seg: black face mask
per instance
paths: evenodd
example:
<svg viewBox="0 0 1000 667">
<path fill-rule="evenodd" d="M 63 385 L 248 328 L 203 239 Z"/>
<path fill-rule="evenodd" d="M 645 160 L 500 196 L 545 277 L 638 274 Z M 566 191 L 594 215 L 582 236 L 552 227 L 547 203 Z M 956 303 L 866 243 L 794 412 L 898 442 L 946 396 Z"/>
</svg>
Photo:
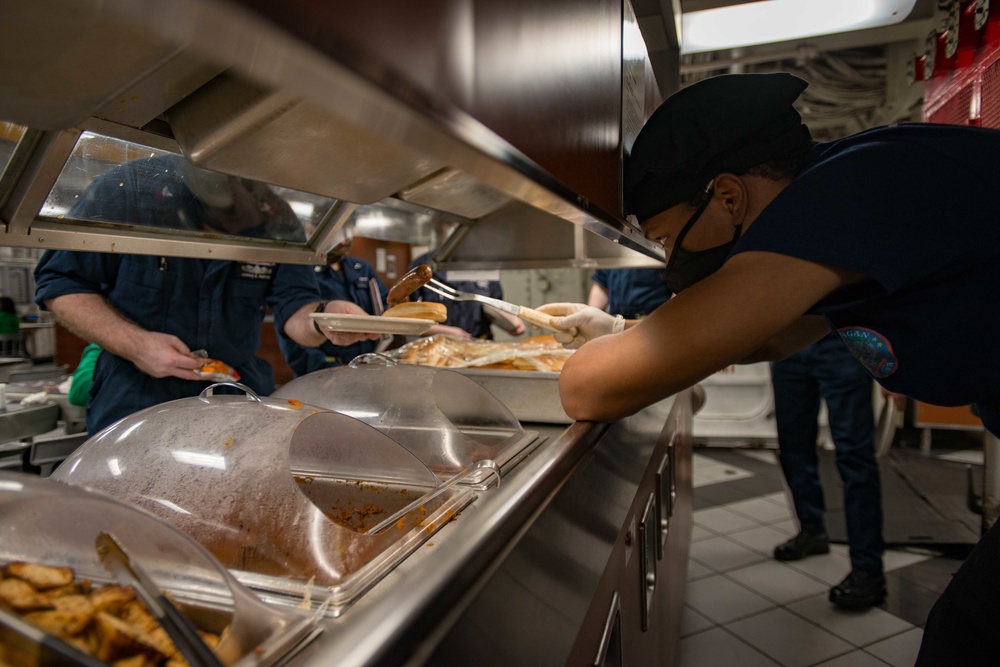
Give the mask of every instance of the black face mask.
<svg viewBox="0 0 1000 667">
<path fill-rule="evenodd" d="M 666 281 L 669 289 L 676 294 L 705 278 L 718 270 L 725 262 L 740 236 L 742 225 L 737 227 L 731 240 L 723 245 L 700 251 L 686 251 L 681 248 L 681 244 L 689 231 L 705 210 L 712 196 L 712 188 L 706 192 L 706 197 L 679 233 L 666 266 Z"/>
</svg>

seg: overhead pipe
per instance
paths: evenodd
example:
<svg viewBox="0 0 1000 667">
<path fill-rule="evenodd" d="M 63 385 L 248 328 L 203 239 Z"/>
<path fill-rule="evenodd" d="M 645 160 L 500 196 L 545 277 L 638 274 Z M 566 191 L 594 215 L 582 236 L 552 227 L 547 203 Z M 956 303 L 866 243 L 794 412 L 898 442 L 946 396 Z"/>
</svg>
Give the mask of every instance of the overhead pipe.
<svg viewBox="0 0 1000 667">
<path fill-rule="evenodd" d="M 794 59 L 797 66 L 802 66 L 817 57 L 820 52 L 817 46 L 810 44 L 803 44 L 791 50 L 767 53 L 761 53 L 742 55 L 735 57 L 712 60 L 707 62 L 687 63 L 682 63 L 680 69 L 681 75 L 726 69 L 730 71 L 734 68 L 738 69 L 745 65 L 782 60 Z"/>
</svg>

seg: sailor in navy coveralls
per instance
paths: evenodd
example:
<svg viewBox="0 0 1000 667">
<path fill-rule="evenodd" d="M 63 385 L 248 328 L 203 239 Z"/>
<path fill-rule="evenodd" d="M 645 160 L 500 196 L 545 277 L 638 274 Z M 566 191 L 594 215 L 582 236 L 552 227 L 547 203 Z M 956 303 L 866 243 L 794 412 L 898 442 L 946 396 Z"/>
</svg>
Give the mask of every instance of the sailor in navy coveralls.
<svg viewBox="0 0 1000 667">
<path fill-rule="evenodd" d="M 389 290 L 379 279 L 374 268 L 361 258 L 348 255 L 352 241 L 348 238 L 328 253 L 325 265 L 313 267 L 322 299 L 347 301 L 355 304 L 367 315 L 377 315 L 370 284 L 374 282 L 384 309 Z M 365 340 L 346 346 L 335 345 L 328 340 L 319 347 L 302 346 L 283 333 L 279 333 L 279 347 L 296 377 L 318 370 L 347 364 L 356 357 L 376 351 L 379 341 Z"/>
<path fill-rule="evenodd" d="M 313 326 L 310 316 L 321 301 L 312 267 L 249 261 L 229 261 L 111 253 L 47 251 L 36 266 L 36 302 L 54 312 L 59 321 L 87 341 L 99 344 L 104 349 L 96 364 L 87 412 L 87 429 L 92 434 L 134 412 L 165 401 L 196 395 L 208 385 L 195 372 L 205 361 L 191 352 L 200 349 L 235 368 L 243 383 L 263 396 L 275 389 L 271 365 L 256 356 L 260 343 L 260 329 L 268 307 L 273 309 L 276 328 L 304 345 L 315 346 L 327 341 L 350 345 L 367 335 L 331 333 Z M 300 241 L 304 231 L 288 205 L 266 186 L 195 169 L 179 156 L 161 155 L 118 165 L 97 177 L 69 213 L 69 217 L 184 229 Z M 327 312 L 359 312 L 354 303 L 333 301 L 325 306 Z"/>
<path fill-rule="evenodd" d="M 590 278 L 593 284 L 588 299 L 588 304 L 607 311 L 612 314 L 620 314 L 626 319 L 639 319 L 648 315 L 670 298 L 671 294 L 666 282 L 664 267 L 652 268 L 597 269 Z"/>
</svg>

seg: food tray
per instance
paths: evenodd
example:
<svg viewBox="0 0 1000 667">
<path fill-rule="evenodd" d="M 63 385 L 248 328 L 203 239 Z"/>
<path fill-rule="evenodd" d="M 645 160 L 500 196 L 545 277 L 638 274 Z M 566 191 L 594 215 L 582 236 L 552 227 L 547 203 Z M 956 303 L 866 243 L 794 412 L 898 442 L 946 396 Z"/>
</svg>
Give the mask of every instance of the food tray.
<svg viewBox="0 0 1000 667">
<path fill-rule="evenodd" d="M 53 478 L 108 494 L 148 510 L 185 532 L 210 552 L 243 583 L 268 600 L 292 606 L 307 605 L 338 615 L 476 497 L 470 488 L 441 488 L 441 480 L 402 446 L 359 420 L 296 400 L 212 394 L 211 386 L 200 396 L 165 403 L 131 415 L 93 436 L 56 470 Z M 367 516 L 380 523 L 418 498 L 427 498 L 393 525 L 375 532 Z"/>
<path fill-rule="evenodd" d="M 436 323 L 432 320 L 379 316 L 324 313 L 313 313 L 309 316 L 324 328 L 334 332 L 366 333 L 404 335 L 419 335 L 425 332 Z"/>
<path fill-rule="evenodd" d="M 267 606 L 242 586 L 214 558 L 188 536 L 150 514 L 96 493 L 20 473 L 0 473 L 0 563 L 23 561 L 73 569 L 77 579 L 89 579 L 96 584 L 113 581 L 100 561 L 95 545 L 97 535 L 104 530 L 118 537 L 160 590 L 165 589 L 201 630 L 218 633 L 229 624 L 231 639 L 221 657 L 224 664 L 242 667 L 265 667 L 285 657 L 316 630 L 316 616 L 299 610 Z M 11 627 L 5 626 L 4 633 L 11 634 Z"/>
</svg>

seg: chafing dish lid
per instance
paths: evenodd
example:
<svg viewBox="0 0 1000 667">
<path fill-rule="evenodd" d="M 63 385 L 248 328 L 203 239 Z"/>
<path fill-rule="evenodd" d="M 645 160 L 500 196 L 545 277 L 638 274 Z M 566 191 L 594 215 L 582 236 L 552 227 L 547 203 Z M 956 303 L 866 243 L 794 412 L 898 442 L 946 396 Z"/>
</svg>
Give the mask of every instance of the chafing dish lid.
<svg viewBox="0 0 1000 667">
<path fill-rule="evenodd" d="M 519 444 L 524 433 L 519 422 L 507 407 L 479 384 L 454 371 L 408 365 L 361 364 L 320 370 L 297 378 L 277 390 L 273 396 L 298 400 L 349 415 L 374 427 L 412 452 L 432 470 L 440 474 L 454 474 L 479 461 L 504 459 L 511 444 Z"/>
<path fill-rule="evenodd" d="M 404 448 L 371 427 L 351 417 L 291 400 L 205 394 L 158 405 L 118 421 L 84 443 L 53 475 L 54 479 L 100 491 L 151 511 L 191 535 L 230 569 L 299 583 L 287 587 L 269 579 L 261 585 L 302 597 L 307 594 L 302 582 L 330 587 L 326 592 L 350 599 L 386 571 L 375 572 L 367 566 L 376 560 L 381 565 L 406 553 L 426 537 L 412 536 L 410 529 L 425 528 L 422 519 L 444 523 L 434 512 L 454 514 L 455 508 L 447 505 L 464 492 L 458 489 L 438 497 L 420 517 L 411 517 L 396 528 L 367 535 L 361 521 L 369 515 L 389 516 L 393 510 L 390 501 L 402 506 L 439 485 L 438 477 Z M 317 500 L 342 502 L 339 507 L 319 507 Z M 321 600 L 325 591 L 316 588 L 314 599 Z M 239 578 L 254 585 L 254 578 Z M 371 506 L 380 501 L 387 507 Z"/>
</svg>

